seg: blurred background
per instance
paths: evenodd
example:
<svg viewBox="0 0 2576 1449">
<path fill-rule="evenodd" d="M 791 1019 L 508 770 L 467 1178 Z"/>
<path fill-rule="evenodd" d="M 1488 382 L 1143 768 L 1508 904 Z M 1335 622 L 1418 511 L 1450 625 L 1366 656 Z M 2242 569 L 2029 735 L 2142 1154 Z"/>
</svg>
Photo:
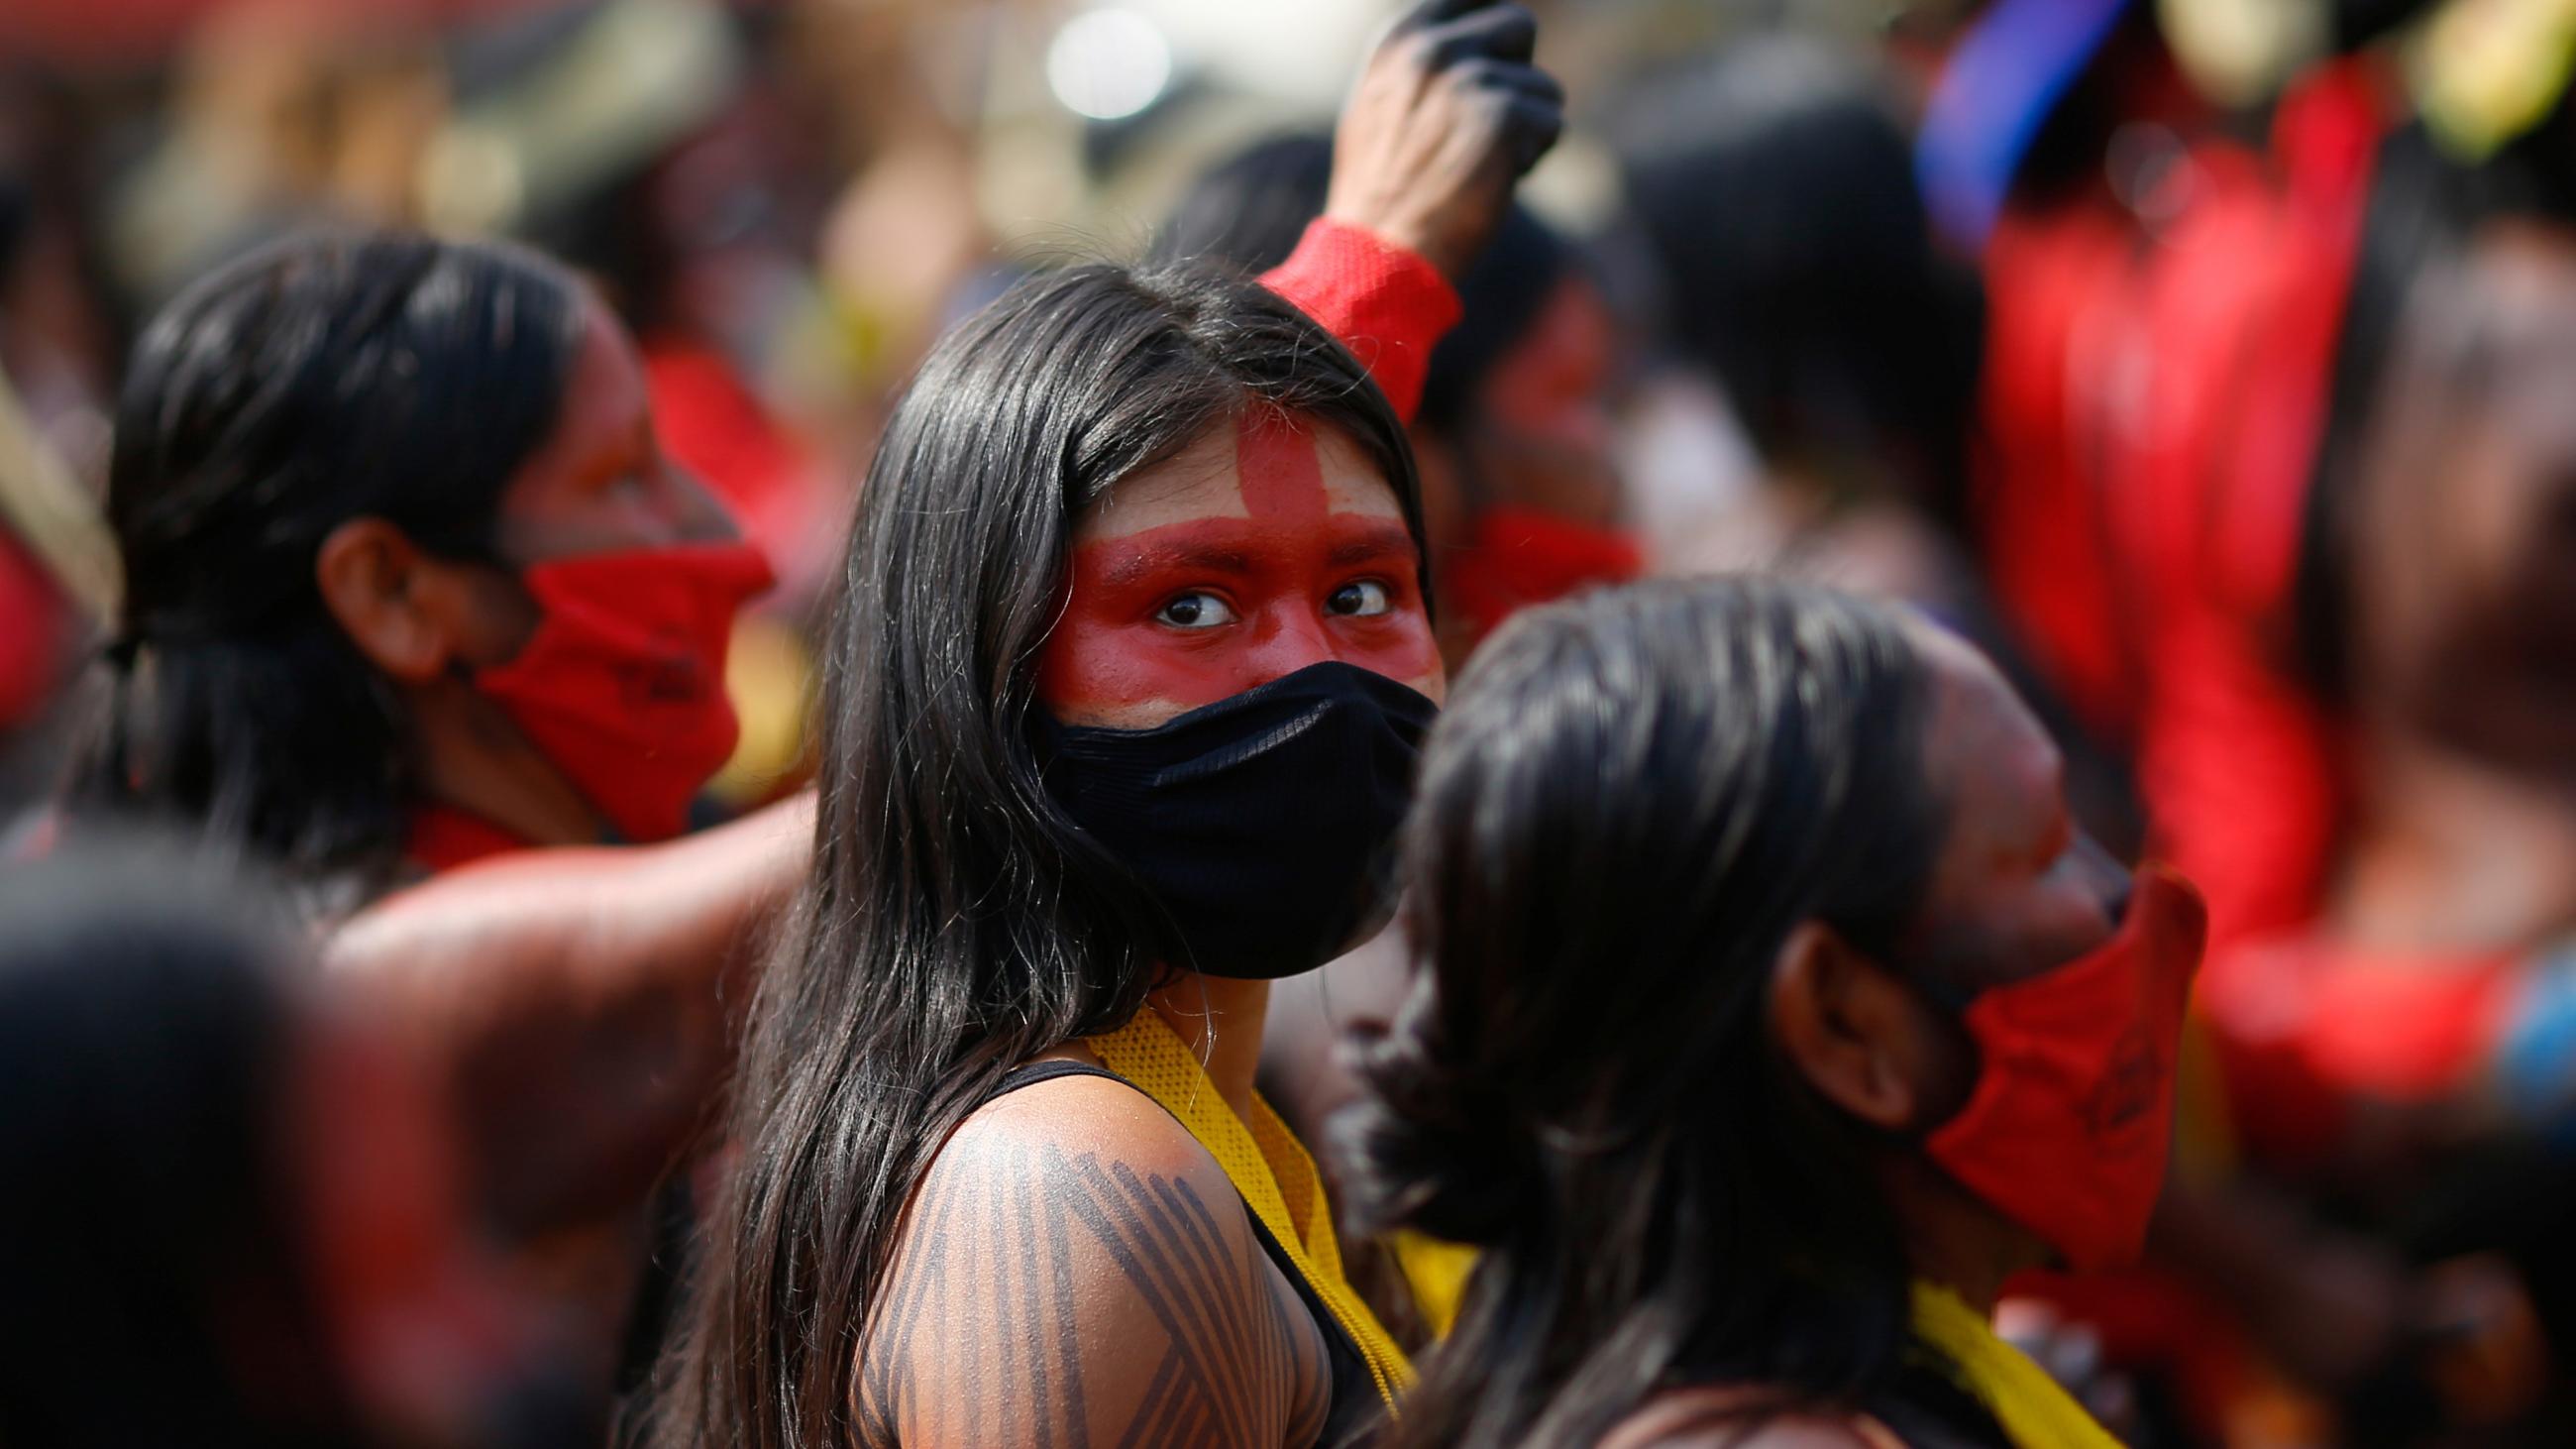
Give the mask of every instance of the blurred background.
<svg viewBox="0 0 2576 1449">
<path fill-rule="evenodd" d="M 514 237 L 571 260 L 592 275 L 646 340 L 667 443 L 726 496 L 789 576 L 788 611 L 812 599 L 887 401 L 942 325 L 990 297 L 1018 266 L 1075 256 L 1139 254 L 1190 177 L 1250 140 L 1328 125 L 1367 42 L 1395 8 L 1378 0 L 1101 5 L 858 0 L 13 0 L 0 10 L 0 363 L 16 396 L 0 472 L 47 481 L 12 484 L 9 624 L 0 646 L 0 728 L 23 745 L 75 664 L 88 622 L 75 603 L 103 598 L 102 555 L 61 493 L 101 488 L 118 361 L 139 321 L 188 278 L 292 225 L 342 220 Z M 1531 204 L 1585 236 L 1611 225 L 1619 186 L 1605 139 L 1631 86 L 1750 28 L 1789 25 L 1867 48 L 1889 36 L 1883 7 L 1858 4 L 1755 6 L 1612 0 L 1547 7 L 1548 64 L 1569 82 L 1586 124 L 1530 184 Z M 754 701 L 736 793 L 759 794 L 795 755 L 793 709 L 759 709 L 771 675 L 797 667 L 784 637 L 739 651 Z M 42 746 L 13 750 L 0 800 L 25 803 L 43 790 Z"/>
<path fill-rule="evenodd" d="M 2111 1283 L 2032 1284 L 2016 1321 L 2068 1376 L 2100 1388 L 2142 1443 L 2576 1443 L 2576 662 L 2576 441 L 2560 389 L 2576 361 L 2576 0 L 1531 0 L 1573 127 L 1523 187 L 1530 227 L 1463 284 L 1468 320 L 1416 440 L 1463 510 L 1508 516 L 1559 579 L 1459 573 L 1471 622 L 1589 575 L 1775 567 L 1914 601 L 1993 650 L 2061 736 L 2084 823 L 2116 850 L 2173 856 L 2209 890 L 2215 927 L 2182 1175 L 2151 1269 Z M 786 581 L 733 650 L 745 742 L 717 791 L 739 809 L 799 783 L 810 631 L 882 417 L 931 339 L 1022 271 L 1080 256 L 1218 252 L 1260 266 L 1319 203 L 1322 135 L 1389 3 L 1365 0 L 0 0 L 0 818 L 38 819 L 117 583 L 97 520 L 119 364 L 140 322 L 189 278 L 289 227 L 342 220 L 511 237 L 568 259 L 595 280 L 642 338 L 665 445 L 726 498 Z"/>
</svg>

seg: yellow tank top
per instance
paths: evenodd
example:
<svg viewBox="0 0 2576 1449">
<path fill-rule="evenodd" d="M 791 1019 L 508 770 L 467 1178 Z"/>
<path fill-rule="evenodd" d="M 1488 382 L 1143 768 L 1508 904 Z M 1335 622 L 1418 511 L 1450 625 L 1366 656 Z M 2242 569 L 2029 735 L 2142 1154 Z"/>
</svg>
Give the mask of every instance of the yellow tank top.
<svg viewBox="0 0 2576 1449">
<path fill-rule="evenodd" d="M 1238 1118 L 1217 1092 L 1197 1057 L 1158 1015 L 1148 1008 L 1119 1030 L 1085 1042 L 1102 1064 L 1162 1106 L 1212 1155 L 1256 1217 L 1270 1233 L 1357 1348 L 1382 1398 L 1392 1407 L 1397 1393 L 1414 1380 L 1410 1361 L 1345 1278 L 1338 1242 L 1319 1175 L 1309 1154 L 1288 1127 L 1256 1093 L 1252 1122 Z"/>
</svg>

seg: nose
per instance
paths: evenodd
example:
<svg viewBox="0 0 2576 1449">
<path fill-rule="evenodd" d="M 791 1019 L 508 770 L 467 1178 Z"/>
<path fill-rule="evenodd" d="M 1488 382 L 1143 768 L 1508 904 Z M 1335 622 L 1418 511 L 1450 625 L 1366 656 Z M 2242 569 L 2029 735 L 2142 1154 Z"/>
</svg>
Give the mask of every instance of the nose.
<svg viewBox="0 0 2576 1449">
<path fill-rule="evenodd" d="M 740 526 L 730 510 L 700 476 L 676 462 L 666 461 L 664 468 L 670 511 L 678 541 L 685 543 L 732 543 L 742 538 Z"/>
<path fill-rule="evenodd" d="M 2112 853 L 2087 834 L 2079 831 L 2076 838 L 2075 852 L 2078 865 L 2097 900 L 2101 903 L 2106 919 L 2112 929 L 2116 930 L 2125 922 L 2135 887 L 2134 875 Z"/>
<path fill-rule="evenodd" d="M 1318 663 L 1329 662 L 1339 657 L 1335 644 L 1320 617 L 1301 600 L 1283 604 L 1263 616 L 1263 626 L 1244 656 L 1242 689 L 1255 688 Z"/>
</svg>

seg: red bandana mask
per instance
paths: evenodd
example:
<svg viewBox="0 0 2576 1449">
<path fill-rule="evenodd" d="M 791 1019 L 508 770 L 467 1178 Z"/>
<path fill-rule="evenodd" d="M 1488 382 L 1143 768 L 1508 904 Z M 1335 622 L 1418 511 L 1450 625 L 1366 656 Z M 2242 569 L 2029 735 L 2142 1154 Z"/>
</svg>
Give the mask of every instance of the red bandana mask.
<svg viewBox="0 0 2576 1449">
<path fill-rule="evenodd" d="M 689 801 L 733 752 L 739 727 L 723 682 L 732 622 L 741 606 L 775 582 L 763 557 L 747 544 L 727 543 L 591 554 L 546 562 L 524 569 L 520 580 L 545 613 L 527 645 L 508 663 L 475 672 L 474 686 L 498 705 L 538 749 L 629 844 L 667 839 L 682 833 Z"/>
<path fill-rule="evenodd" d="M 1442 588 L 1479 640 L 1520 608 L 1559 599 L 1591 585 L 1628 582 L 1643 572 L 1642 550 L 1629 536 L 1528 508 L 1496 506 L 1478 512 L 1470 545 L 1448 552 L 1442 561 Z"/>
<path fill-rule="evenodd" d="M 2050 1244 L 2079 1270 L 2113 1266 L 2136 1258 L 2162 1185 L 2174 1116 L 2174 1076 L 2189 989 L 2205 943 L 2205 912 L 2196 889 L 2167 867 L 2142 867 L 2125 919 L 2109 943 L 2069 964 L 1976 995 L 1961 1018 L 1983 1052 L 1981 1075 L 1968 1105 L 1929 1137 L 1929 1155 L 1958 1183 Z"/>
</svg>

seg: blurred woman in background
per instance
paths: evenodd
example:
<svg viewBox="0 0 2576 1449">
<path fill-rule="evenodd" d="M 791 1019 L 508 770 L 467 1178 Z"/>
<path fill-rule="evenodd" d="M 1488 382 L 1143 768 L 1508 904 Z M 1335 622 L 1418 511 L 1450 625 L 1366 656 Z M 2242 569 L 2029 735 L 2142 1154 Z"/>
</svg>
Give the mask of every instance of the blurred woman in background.
<svg viewBox="0 0 2576 1449">
<path fill-rule="evenodd" d="M 281 872 L 311 913 L 338 925 L 333 959 L 407 994 L 406 1031 L 463 1115 L 487 1217 L 514 1242 L 544 1242 L 570 1297 L 593 1304 L 603 1359 L 614 1350 L 642 1260 L 642 1206 L 698 1125 L 730 1046 L 721 982 L 748 959 L 746 935 L 785 895 L 795 861 L 773 847 L 802 806 L 675 845 L 697 790 L 731 750 L 735 726 L 722 681 L 733 612 L 768 579 L 721 510 L 658 450 L 632 339 L 566 271 L 526 251 L 392 233 L 314 233 L 283 240 L 200 279 L 157 316 L 134 348 L 120 405 L 107 504 L 126 584 L 97 714 L 63 797 L 73 837 L 94 821 L 146 822 Z M 475 882 L 376 907 L 394 887 L 478 864 Z M 609 842 L 636 847 L 551 858 L 526 848 Z"/>
</svg>

